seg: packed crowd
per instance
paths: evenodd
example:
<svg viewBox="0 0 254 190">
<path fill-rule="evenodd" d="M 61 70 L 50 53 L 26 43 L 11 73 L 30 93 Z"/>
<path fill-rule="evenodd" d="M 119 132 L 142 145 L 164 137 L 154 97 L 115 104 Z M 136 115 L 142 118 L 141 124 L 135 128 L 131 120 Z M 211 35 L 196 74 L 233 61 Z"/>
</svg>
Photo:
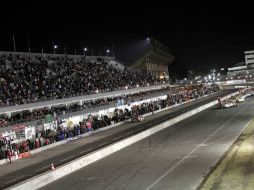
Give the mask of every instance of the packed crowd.
<svg viewBox="0 0 254 190">
<path fill-rule="evenodd" d="M 171 106 L 178 103 L 181 103 L 188 100 L 197 98 L 201 96 L 215 92 L 219 90 L 218 88 L 210 88 L 205 90 L 202 88 L 196 89 L 178 93 L 176 94 L 169 94 L 166 99 L 161 99 L 156 101 L 150 102 L 146 102 L 139 105 L 132 106 L 130 110 L 126 109 L 115 109 L 112 116 L 105 115 L 101 115 L 91 116 L 79 123 L 79 125 L 75 125 L 69 128 L 67 127 L 63 128 L 60 121 L 58 124 L 58 129 L 55 131 L 47 130 L 41 133 L 40 136 L 36 132 L 36 138 L 34 139 L 28 140 L 18 144 L 16 143 L 11 144 L 11 142 L 4 140 L 0 140 L 0 159 L 6 158 L 12 155 L 16 155 L 20 153 L 35 149 L 46 145 L 72 137 L 76 137 L 82 134 L 119 122 L 124 121 L 137 115 L 142 115 L 148 113 L 153 112 L 160 109 Z"/>
<path fill-rule="evenodd" d="M 140 71 L 125 67 L 125 70 L 117 70 L 107 62 L 101 59 L 94 63 L 86 62 L 83 60 L 74 60 L 73 58 L 65 57 L 26 57 L 19 55 L 10 55 L 12 54 L 0 57 L 0 107 L 13 105 L 30 103 L 40 101 L 65 98 L 66 97 L 71 97 L 94 93 L 98 92 L 111 91 L 122 89 L 126 87 L 130 88 L 138 86 L 144 86 L 144 85 L 157 83 L 156 79 L 150 75 Z"/>
<path fill-rule="evenodd" d="M 172 93 L 178 94 L 181 89 L 177 89 L 173 90 L 169 88 L 163 88 L 161 89 L 138 92 L 133 94 L 118 96 L 120 97 L 112 97 L 94 100 L 93 101 L 83 102 L 83 104 L 73 104 L 66 106 L 67 105 L 56 106 L 58 107 L 44 108 L 38 109 L 31 111 L 28 110 L 20 112 L 14 113 L 10 116 L 6 115 L 0 115 L 0 127 L 3 127 L 15 124 L 34 121 L 37 120 L 44 119 L 46 114 L 47 115 L 52 115 L 53 117 L 57 117 L 63 115 L 79 111 L 84 111 L 87 109 L 91 108 L 95 108 L 99 109 L 101 105 L 102 106 L 109 105 L 116 106 L 119 100 L 123 100 L 124 104 L 128 104 L 134 101 L 140 101 L 144 99 L 149 97 L 153 97 L 165 94 Z M 194 88 L 199 92 L 196 92 L 200 95 L 208 94 L 210 89 L 212 88 L 206 88 L 202 87 L 203 88 L 199 87 Z M 170 100 L 174 103 L 174 97 Z M 186 91 L 185 94 L 187 94 Z"/>
<path fill-rule="evenodd" d="M 43 119 L 45 116 L 50 114 L 54 117 L 56 117 L 70 113 L 88 109 L 91 108 L 100 108 L 100 106 L 110 105 L 115 106 L 116 106 L 119 100 L 123 100 L 124 104 L 127 104 L 134 101 L 138 101 L 143 100 L 143 99 L 148 97 L 157 96 L 169 93 L 170 89 L 171 88 L 161 88 L 163 89 L 158 89 L 154 90 L 138 92 L 133 94 L 118 96 L 120 97 L 111 97 L 100 99 L 85 102 L 84 101 L 82 105 L 77 103 L 66 106 L 67 105 L 56 106 L 58 107 L 44 108 L 38 109 L 31 111 L 28 110 L 20 112 L 14 113 L 10 116 L 6 115 L 7 114 L 0 115 L 0 127 L 4 127 L 10 125 L 38 120 Z"/>
</svg>

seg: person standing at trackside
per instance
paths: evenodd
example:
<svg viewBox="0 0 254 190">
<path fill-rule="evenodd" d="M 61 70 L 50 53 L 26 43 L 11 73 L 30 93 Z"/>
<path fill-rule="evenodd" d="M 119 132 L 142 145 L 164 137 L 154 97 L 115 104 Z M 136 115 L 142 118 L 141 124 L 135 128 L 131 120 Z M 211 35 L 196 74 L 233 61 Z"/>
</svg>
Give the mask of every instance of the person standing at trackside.
<svg viewBox="0 0 254 190">
<path fill-rule="evenodd" d="M 218 97 L 218 102 L 219 108 L 222 108 L 222 104 L 221 99 L 222 98 Z"/>
<path fill-rule="evenodd" d="M 7 152 L 7 158 L 9 159 L 10 163 L 12 162 L 11 159 L 12 154 L 10 149 L 8 147 Z"/>
</svg>

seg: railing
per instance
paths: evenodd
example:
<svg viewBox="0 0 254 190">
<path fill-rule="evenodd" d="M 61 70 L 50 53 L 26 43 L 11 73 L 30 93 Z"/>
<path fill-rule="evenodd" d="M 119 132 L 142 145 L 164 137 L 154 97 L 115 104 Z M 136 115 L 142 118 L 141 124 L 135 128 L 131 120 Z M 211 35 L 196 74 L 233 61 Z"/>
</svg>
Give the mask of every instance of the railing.
<svg viewBox="0 0 254 190">
<path fill-rule="evenodd" d="M 102 105 L 100 106 L 96 105 L 92 105 L 88 107 L 84 108 L 66 110 L 64 115 L 62 114 L 58 114 L 57 117 L 67 118 L 78 115 L 86 115 L 92 113 L 98 112 L 98 111 L 107 109 L 111 108 L 116 107 L 116 102 L 113 102 L 106 105 Z M 31 125 L 38 125 L 36 124 L 44 121 L 45 115 L 41 115 L 32 119 L 22 119 L 17 121 L 11 122 L 8 123 L 8 126 L 0 127 L 0 132 L 10 131 L 11 130 L 11 126 L 18 124 L 24 124 L 28 126 Z M 161 96 L 167 94 L 167 92 L 158 92 L 160 93 L 155 93 L 148 95 L 147 95 L 142 98 L 143 100 L 147 100 L 147 99 Z M 133 102 L 141 101 L 141 97 L 136 98 L 132 99 L 135 101 Z"/>
<path fill-rule="evenodd" d="M 3 107 L 0 108 L 0 115 L 3 114 L 10 114 L 16 112 L 24 111 L 27 110 L 31 110 L 46 107 L 75 103 L 105 98 L 112 97 L 116 97 L 118 96 L 132 94 L 137 92 L 153 90 L 154 89 L 159 89 L 161 88 L 170 86 L 169 82 L 164 84 L 159 84 L 151 86 L 145 86 L 128 89 L 122 88 L 117 91 L 112 91 L 110 92 L 106 91 L 102 91 L 99 93 L 94 92 L 94 94 L 86 94 L 81 96 L 67 97 L 63 98 L 65 99 L 56 99 L 44 101 L 39 101 L 32 103 L 27 104 L 15 105 Z"/>
</svg>

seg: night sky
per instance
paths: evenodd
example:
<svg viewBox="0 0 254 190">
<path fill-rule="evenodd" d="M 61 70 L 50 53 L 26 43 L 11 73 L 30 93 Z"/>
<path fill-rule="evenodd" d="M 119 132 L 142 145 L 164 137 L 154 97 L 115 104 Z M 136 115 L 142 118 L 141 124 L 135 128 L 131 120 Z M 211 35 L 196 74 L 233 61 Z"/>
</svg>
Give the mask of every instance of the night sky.
<svg viewBox="0 0 254 190">
<path fill-rule="evenodd" d="M 201 5 L 171 4 L 170 5 L 162 4 L 158 6 L 150 6 L 122 5 L 103 4 L 103 6 L 87 4 L 67 4 L 61 3 L 61 6 L 54 4 L 41 1 L 28 6 L 28 4 L 17 4 L 1 6 L 0 50 L 8 51 L 13 50 L 12 41 L 12 34 L 15 34 L 16 47 L 17 51 L 28 51 L 27 36 L 29 36 L 32 52 L 41 52 L 41 45 L 45 52 L 52 52 L 52 43 L 59 45 L 58 53 L 63 53 L 64 45 L 68 53 L 73 54 L 75 49 L 81 54 L 83 47 L 87 47 L 89 50 L 93 49 L 94 53 L 104 55 L 106 47 L 111 49 L 113 44 L 115 54 L 120 60 L 124 61 L 127 57 L 132 57 L 128 53 L 128 49 L 136 46 L 141 42 L 146 39 L 147 34 L 165 44 L 171 51 L 175 58 L 174 66 L 179 75 L 184 75 L 188 69 L 200 69 L 207 70 L 211 69 L 231 66 L 241 61 L 244 61 L 244 50 L 250 50 L 254 49 L 254 39 L 253 35 L 254 15 L 250 5 L 237 3 L 226 4 L 222 5 L 208 4 Z"/>
</svg>

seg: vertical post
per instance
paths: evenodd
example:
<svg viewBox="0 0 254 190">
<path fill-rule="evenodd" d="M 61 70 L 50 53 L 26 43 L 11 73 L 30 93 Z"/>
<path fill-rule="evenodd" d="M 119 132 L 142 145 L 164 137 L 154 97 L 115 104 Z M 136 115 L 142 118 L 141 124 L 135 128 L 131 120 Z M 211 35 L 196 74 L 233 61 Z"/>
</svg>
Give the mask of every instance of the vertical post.
<svg viewBox="0 0 254 190">
<path fill-rule="evenodd" d="M 16 48 L 15 41 L 14 33 L 12 37 L 13 37 L 13 48 L 14 52 L 16 52 Z"/>
<path fill-rule="evenodd" d="M 112 54 L 114 58 L 114 49 L 112 40 L 111 38 L 112 48 Z"/>
<path fill-rule="evenodd" d="M 30 40 L 28 28 L 26 27 L 27 36 L 28 50 L 29 54 L 31 52 L 30 45 Z"/>
<path fill-rule="evenodd" d="M 44 53 L 43 46 L 41 46 L 41 50 L 42 54 Z"/>
</svg>

